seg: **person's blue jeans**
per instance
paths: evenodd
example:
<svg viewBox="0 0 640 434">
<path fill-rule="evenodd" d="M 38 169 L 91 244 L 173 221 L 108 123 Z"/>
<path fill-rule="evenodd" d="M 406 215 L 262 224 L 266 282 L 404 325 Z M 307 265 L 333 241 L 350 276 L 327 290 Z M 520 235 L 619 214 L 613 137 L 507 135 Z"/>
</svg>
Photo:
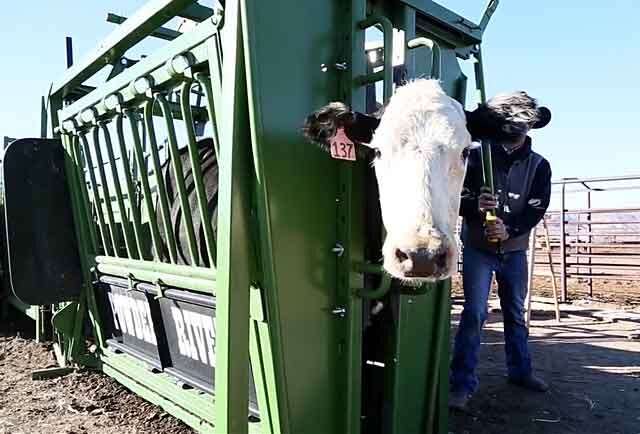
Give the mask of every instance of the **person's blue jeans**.
<svg viewBox="0 0 640 434">
<path fill-rule="evenodd" d="M 524 318 L 524 303 L 527 291 L 527 257 L 525 251 L 500 254 L 495 254 L 465 246 L 463 250 L 463 285 L 465 301 L 454 346 L 450 377 L 451 391 L 473 393 L 477 390 L 479 382 L 476 374 L 481 340 L 481 331 L 487 316 L 487 303 L 492 281 L 493 273 L 495 273 L 503 316 L 506 361 L 509 378 L 522 378 L 531 374 L 532 367 L 528 347 L 528 331 Z"/>
</svg>

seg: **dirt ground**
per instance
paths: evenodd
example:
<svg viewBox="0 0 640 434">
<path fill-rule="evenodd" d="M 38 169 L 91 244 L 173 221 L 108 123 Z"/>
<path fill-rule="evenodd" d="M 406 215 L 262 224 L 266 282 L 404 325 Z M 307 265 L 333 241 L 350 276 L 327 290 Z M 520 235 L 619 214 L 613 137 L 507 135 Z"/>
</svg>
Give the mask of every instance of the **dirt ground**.
<svg viewBox="0 0 640 434">
<path fill-rule="evenodd" d="M 506 383 L 502 326 L 498 299 L 491 300 L 489 318 L 485 329 L 479 367 L 480 389 L 472 399 L 468 413 L 451 412 L 449 431 L 454 434 L 571 434 L 640 434 L 640 341 L 629 338 L 640 332 L 640 307 L 583 300 L 561 305 L 561 324 L 555 321 L 551 300 L 533 297 L 530 345 L 535 371 L 550 383 L 550 391 L 545 394 L 524 391 Z M 454 302 L 454 322 L 458 320 L 463 299 L 458 297 Z"/>
<path fill-rule="evenodd" d="M 78 371 L 63 377 L 33 382 L 30 375 L 33 370 L 56 366 L 50 345 L 35 343 L 29 336 L 21 337 L 34 323 L 25 323 L 15 314 L 15 320 L 0 322 L 0 434 L 189 434 L 194 432 L 158 407 L 149 404 L 106 376 L 96 372 Z"/>
<path fill-rule="evenodd" d="M 640 434 L 640 340 L 630 340 L 628 335 L 640 330 L 640 305 L 616 304 L 584 300 L 562 305 L 562 323 L 556 324 L 549 299 L 534 297 L 533 316 L 530 341 L 536 372 L 550 382 L 551 390 L 546 394 L 526 392 L 506 384 L 505 377 L 501 316 L 496 299 L 491 301 L 490 316 L 485 330 L 479 371 L 481 382 L 480 391 L 474 396 L 468 413 L 451 412 L 449 431 L 453 434 Z M 0 322 L 0 434 L 152 434 L 185 434 L 194 432 L 161 409 L 140 399 L 109 378 L 97 372 L 79 371 L 61 378 L 33 382 L 31 375 L 32 370 L 54 366 L 54 359 L 49 345 L 36 343 L 19 331 L 30 329 L 14 321 Z M 462 297 L 454 298 L 453 332 L 461 309 Z"/>
</svg>

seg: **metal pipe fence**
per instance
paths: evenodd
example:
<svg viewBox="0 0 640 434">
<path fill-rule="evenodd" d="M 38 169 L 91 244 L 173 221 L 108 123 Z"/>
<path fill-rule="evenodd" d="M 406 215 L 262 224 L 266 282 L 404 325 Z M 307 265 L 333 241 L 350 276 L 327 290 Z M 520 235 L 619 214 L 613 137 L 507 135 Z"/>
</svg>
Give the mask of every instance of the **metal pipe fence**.
<svg viewBox="0 0 640 434">
<path fill-rule="evenodd" d="M 551 278 L 554 286 L 559 282 L 559 297 L 562 302 L 570 299 L 569 282 L 584 286 L 589 296 L 594 295 L 594 281 L 632 282 L 640 279 L 640 196 L 628 195 L 629 200 L 624 207 L 592 207 L 594 195 L 602 196 L 614 191 L 631 191 L 640 190 L 640 175 L 590 178 L 571 178 L 552 181 L 553 193 L 560 204 L 559 209 L 550 209 L 539 224 L 535 233 L 534 276 Z M 586 200 L 578 206 L 572 208 L 568 206 L 568 195 L 584 194 Z M 460 260 L 458 270 L 462 272 L 462 265 Z M 568 190 L 567 185 L 572 185 L 572 189 Z M 462 226 L 458 223 L 458 232 Z"/>
</svg>

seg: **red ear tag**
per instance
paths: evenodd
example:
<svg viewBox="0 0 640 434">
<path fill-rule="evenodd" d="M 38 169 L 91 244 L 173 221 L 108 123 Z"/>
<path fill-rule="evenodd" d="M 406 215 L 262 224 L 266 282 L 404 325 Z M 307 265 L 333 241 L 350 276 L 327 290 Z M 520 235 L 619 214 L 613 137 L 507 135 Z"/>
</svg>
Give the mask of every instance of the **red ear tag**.
<svg viewBox="0 0 640 434">
<path fill-rule="evenodd" d="M 352 161 L 356 161 L 356 157 L 355 146 L 354 142 L 346 135 L 344 128 L 341 127 L 336 130 L 336 134 L 330 138 L 330 143 L 331 157 L 335 159 L 347 160 Z"/>
</svg>

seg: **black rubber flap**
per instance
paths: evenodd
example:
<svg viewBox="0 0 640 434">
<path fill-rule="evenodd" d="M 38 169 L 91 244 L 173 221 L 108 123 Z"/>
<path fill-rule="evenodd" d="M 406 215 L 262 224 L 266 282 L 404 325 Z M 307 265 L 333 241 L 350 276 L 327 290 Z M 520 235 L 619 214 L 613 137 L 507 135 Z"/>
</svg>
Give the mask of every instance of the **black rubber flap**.
<svg viewBox="0 0 640 434">
<path fill-rule="evenodd" d="M 215 363 L 215 342 L 216 338 L 215 323 L 215 298 L 178 290 L 167 290 L 164 297 L 160 299 L 160 308 L 166 333 L 172 367 L 165 369 L 186 383 L 194 387 L 210 393 L 215 393 L 214 377 Z M 255 387 L 253 381 L 250 366 L 249 394 L 249 413 L 255 416 L 259 415 Z"/>
<path fill-rule="evenodd" d="M 49 139 L 21 139 L 14 142 L 6 149 L 3 164 L 5 195 L 5 214 L 9 269 L 13 292 L 22 302 L 33 305 L 39 305 L 76 300 L 80 292 L 82 277 L 69 193 L 65 172 L 64 150 L 59 140 Z"/>
<path fill-rule="evenodd" d="M 168 349 L 160 323 L 161 319 L 157 300 L 151 294 L 137 290 L 128 290 L 126 280 L 113 278 L 113 283 L 103 276 L 98 284 L 98 298 L 108 345 L 144 361 L 153 367 L 160 370 L 164 367 L 162 361 L 164 355 Z M 120 282 L 124 280 L 124 286 Z"/>
</svg>

